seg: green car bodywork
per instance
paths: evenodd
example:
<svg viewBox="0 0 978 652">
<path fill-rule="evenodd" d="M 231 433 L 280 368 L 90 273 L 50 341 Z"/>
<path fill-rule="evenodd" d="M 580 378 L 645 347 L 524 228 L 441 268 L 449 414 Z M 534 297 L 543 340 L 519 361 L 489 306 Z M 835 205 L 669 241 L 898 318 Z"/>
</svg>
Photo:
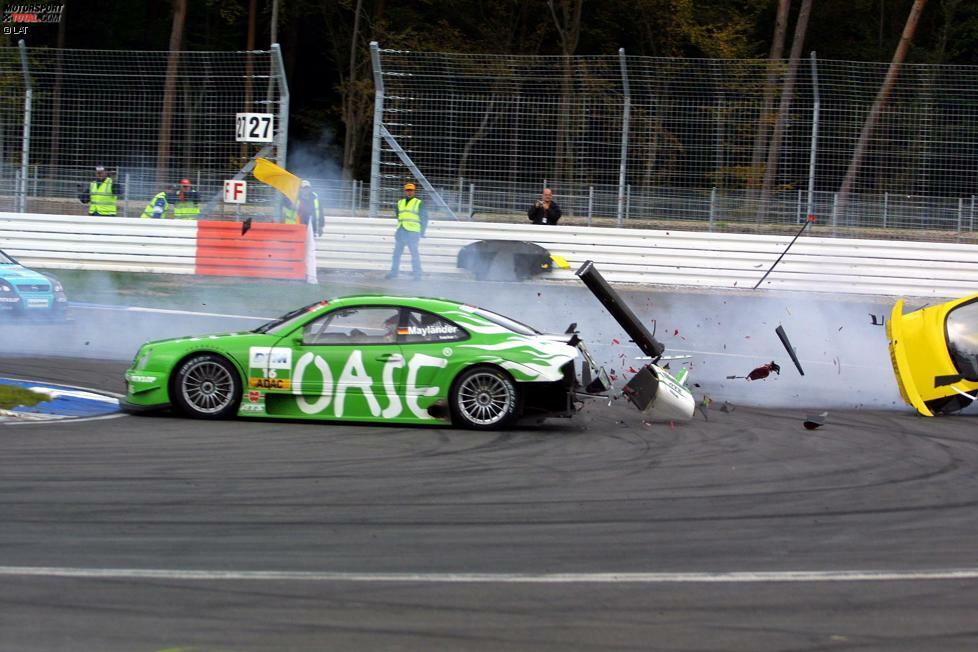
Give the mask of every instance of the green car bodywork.
<svg viewBox="0 0 978 652">
<path fill-rule="evenodd" d="M 483 408 L 464 409 L 463 425 L 488 427 L 503 426 L 521 416 L 569 416 L 579 404 L 574 398 L 580 389 L 574 361 L 582 358 L 585 377 L 607 378 L 595 364 L 575 333 L 548 336 L 520 323 L 479 308 L 447 300 L 373 295 L 344 297 L 306 306 L 251 331 L 148 342 L 140 348 L 125 375 L 128 391 L 122 409 L 133 412 L 173 406 L 190 416 L 213 418 L 229 416 L 431 424 L 455 422 L 468 393 L 473 402 L 496 391 L 511 394 L 498 408 L 506 413 L 494 416 L 490 408 L 484 423 L 478 419 Z M 607 389 L 606 381 L 590 385 L 594 394 Z M 211 383 L 206 372 L 216 370 L 219 380 Z M 487 383 L 488 394 L 476 394 L 483 385 Z M 221 368 L 229 369 L 226 376 L 221 381 Z"/>
</svg>

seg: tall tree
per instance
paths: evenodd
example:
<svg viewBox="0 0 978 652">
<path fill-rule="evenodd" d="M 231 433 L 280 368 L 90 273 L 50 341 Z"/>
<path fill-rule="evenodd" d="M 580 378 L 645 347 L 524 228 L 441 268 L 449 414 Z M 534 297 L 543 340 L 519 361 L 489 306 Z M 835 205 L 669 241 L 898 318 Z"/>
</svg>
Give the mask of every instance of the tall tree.
<svg viewBox="0 0 978 652">
<path fill-rule="evenodd" d="M 779 157 L 787 116 L 794 98 L 794 88 L 812 7 L 813 0 L 803 0 L 797 18 L 788 67 L 783 86 L 780 103 L 772 136 L 769 146 L 762 187 L 762 196 L 759 210 L 766 213 L 778 167 Z"/>
<path fill-rule="evenodd" d="M 66 37 L 66 10 L 67 0 L 64 0 L 62 6 L 62 15 L 58 27 L 56 46 L 57 50 L 54 88 L 52 92 L 51 144 L 50 149 L 49 164 L 52 169 L 49 174 L 56 176 L 62 176 L 56 168 L 60 163 L 60 155 L 61 145 L 60 140 L 61 128 L 62 93 L 64 70 L 64 52 Z"/>
<path fill-rule="evenodd" d="M 162 186 L 169 171 L 173 111 L 177 76 L 179 68 L 180 54 L 187 10 L 187 0 L 172 0 L 173 15 L 169 46 L 169 53 L 163 91 L 163 102 L 158 140 L 157 173 L 157 185 Z"/>
<path fill-rule="evenodd" d="M 576 52 L 581 32 L 581 23 L 584 0 L 559 0 L 559 13 L 553 0 L 548 0 L 547 3 L 557 31 L 562 57 L 561 95 L 559 102 L 558 121 L 556 139 L 555 160 L 556 168 L 553 174 L 560 179 L 568 179 L 573 173 L 574 155 L 571 144 L 573 140 L 570 133 L 571 96 L 573 89 L 573 61 L 571 56 Z"/>
<path fill-rule="evenodd" d="M 779 0 L 774 31 L 766 68 L 766 73 L 763 91 L 762 107 L 760 112 L 757 129 L 755 133 L 749 177 L 747 181 L 748 188 L 756 188 L 758 181 L 763 174 L 761 163 L 768 140 L 768 134 L 774 118 L 772 113 L 775 81 L 778 72 L 781 68 L 787 30 L 788 16 L 791 5 L 791 0 Z"/>
<path fill-rule="evenodd" d="M 914 0 L 899 43 L 880 89 L 865 121 L 844 178 L 838 192 L 837 214 L 843 214 L 847 208 L 852 188 L 863 161 L 869 141 L 881 117 L 899 74 L 914 37 L 920 17 L 928 0 Z"/>
</svg>

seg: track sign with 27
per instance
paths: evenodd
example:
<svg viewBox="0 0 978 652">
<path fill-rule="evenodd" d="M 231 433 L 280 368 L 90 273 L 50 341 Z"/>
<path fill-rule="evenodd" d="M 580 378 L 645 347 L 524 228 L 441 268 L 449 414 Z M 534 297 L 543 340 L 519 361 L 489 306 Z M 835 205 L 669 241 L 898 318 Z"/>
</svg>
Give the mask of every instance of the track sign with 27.
<svg viewBox="0 0 978 652">
<path fill-rule="evenodd" d="M 236 122 L 235 138 L 237 142 L 265 143 L 274 141 L 274 114 L 268 113 L 236 113 Z"/>
</svg>

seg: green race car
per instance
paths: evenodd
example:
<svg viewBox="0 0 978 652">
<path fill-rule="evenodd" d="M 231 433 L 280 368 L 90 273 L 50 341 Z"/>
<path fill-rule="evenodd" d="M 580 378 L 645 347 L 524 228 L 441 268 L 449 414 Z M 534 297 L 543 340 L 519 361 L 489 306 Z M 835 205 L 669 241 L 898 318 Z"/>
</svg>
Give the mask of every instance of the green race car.
<svg viewBox="0 0 978 652">
<path fill-rule="evenodd" d="M 146 343 L 140 348 L 125 375 L 128 391 L 122 408 L 133 413 L 172 406 L 189 417 L 214 419 L 234 416 L 427 424 L 450 423 L 477 429 L 503 428 L 521 417 L 569 416 L 580 407 L 579 394 L 602 394 L 610 388 L 606 373 L 595 363 L 572 327 L 562 335 L 547 335 L 511 319 L 480 308 L 448 300 L 386 296 L 353 296 L 310 304 L 248 332 L 173 339 Z M 580 379 L 575 362 L 581 360 Z"/>
</svg>

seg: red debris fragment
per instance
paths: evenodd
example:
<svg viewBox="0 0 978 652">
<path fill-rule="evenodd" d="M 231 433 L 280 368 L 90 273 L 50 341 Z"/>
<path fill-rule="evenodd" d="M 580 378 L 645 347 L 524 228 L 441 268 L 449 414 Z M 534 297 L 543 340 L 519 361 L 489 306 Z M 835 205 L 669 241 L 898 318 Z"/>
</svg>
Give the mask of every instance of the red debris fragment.
<svg viewBox="0 0 978 652">
<path fill-rule="evenodd" d="M 638 373 L 638 371 L 637 370 L 630 366 L 628 369 L 628 372 L 631 373 Z"/>
<path fill-rule="evenodd" d="M 769 363 L 758 367 L 753 370 L 747 375 L 747 379 L 750 381 L 767 378 L 771 372 L 773 372 L 779 375 L 780 373 L 780 366 L 773 361 Z"/>
<path fill-rule="evenodd" d="M 612 341 L 613 344 L 620 344 L 620 341 L 617 339 L 613 338 Z"/>
</svg>

